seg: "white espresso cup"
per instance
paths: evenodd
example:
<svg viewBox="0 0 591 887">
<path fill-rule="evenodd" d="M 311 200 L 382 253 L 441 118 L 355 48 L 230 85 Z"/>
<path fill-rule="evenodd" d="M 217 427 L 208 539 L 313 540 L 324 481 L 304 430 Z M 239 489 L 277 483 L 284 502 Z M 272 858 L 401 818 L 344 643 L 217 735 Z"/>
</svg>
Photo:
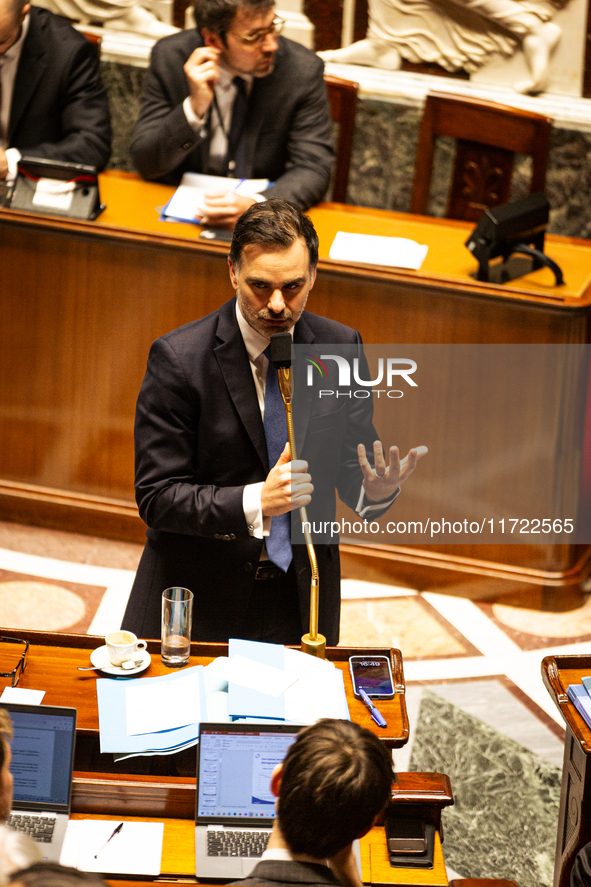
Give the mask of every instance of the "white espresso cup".
<svg viewBox="0 0 591 887">
<path fill-rule="evenodd" d="M 147 647 L 147 643 L 143 640 L 138 640 L 136 635 L 132 632 L 122 629 L 112 632 L 104 638 L 108 651 L 110 661 L 113 666 L 121 666 L 123 662 L 130 660 L 136 651 L 144 651 Z"/>
</svg>

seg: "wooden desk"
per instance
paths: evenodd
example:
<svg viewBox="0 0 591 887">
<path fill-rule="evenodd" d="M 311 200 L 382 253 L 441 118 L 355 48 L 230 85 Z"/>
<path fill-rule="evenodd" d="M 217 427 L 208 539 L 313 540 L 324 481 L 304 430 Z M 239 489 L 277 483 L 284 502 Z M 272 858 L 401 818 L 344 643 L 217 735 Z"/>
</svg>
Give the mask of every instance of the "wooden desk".
<svg viewBox="0 0 591 887">
<path fill-rule="evenodd" d="M 591 655 L 558 655 L 544 658 L 542 662 L 542 678 L 547 689 L 558 708 L 566 724 L 566 733 L 554 875 L 554 887 L 569 887 L 572 864 L 577 853 L 591 838 L 591 731 L 568 698 L 567 689 L 570 684 L 580 684 L 582 677 L 591 674 Z"/>
<path fill-rule="evenodd" d="M 130 174 L 110 172 L 101 176 L 101 194 L 108 207 L 96 222 L 76 222 L 6 210 L 0 211 L 2 270 L 0 282 L 0 517 L 101 535 L 143 541 L 144 531 L 133 501 L 133 414 L 150 344 L 159 335 L 214 310 L 232 294 L 227 275 L 227 245 L 200 241 L 197 226 L 159 222 L 156 207 L 164 205 L 173 189 L 141 181 Z M 591 306 L 591 249 L 587 241 L 547 237 L 547 252 L 563 266 L 567 285 L 557 291 L 546 268 L 504 286 L 479 283 L 469 276 L 476 265 L 463 244 L 473 225 L 340 205 L 323 204 L 310 212 L 319 232 L 321 261 L 309 309 L 358 328 L 367 343 L 588 343 Z M 408 581 L 419 589 L 469 582 L 475 596 L 535 587 L 578 599 L 581 584 L 591 569 L 590 546 L 536 545 L 343 546 L 344 574 Z M 408 236 L 430 246 L 421 272 L 355 267 L 327 258 L 332 239 L 337 230 Z M 419 442 L 405 439 L 403 429 L 398 444 L 404 449 Z"/>
<path fill-rule="evenodd" d="M 74 818 L 100 818 L 154 820 L 165 823 L 161 879 L 195 883 L 194 831 L 195 777 L 184 777 L 125 774 L 126 761 L 119 766 L 119 773 L 85 771 L 80 769 L 78 758 L 73 780 L 72 807 Z M 75 706 L 78 712 L 78 739 L 98 740 L 98 715 L 95 685 L 97 674 L 76 672 L 77 665 L 88 665 L 89 652 L 104 640 L 98 637 L 12 631 L 3 634 L 30 640 L 30 646 L 26 669 L 19 682 L 19 687 L 45 689 L 44 704 Z M 351 718 L 369 728 L 391 748 L 402 746 L 408 739 L 409 732 L 405 701 L 405 688 L 401 653 L 397 650 L 372 650 L 390 656 L 396 687 L 395 699 L 382 701 L 380 707 L 388 722 L 387 731 L 379 730 L 371 719 L 365 706 L 353 697 L 347 658 L 360 650 L 328 648 L 328 656 L 343 673 Z M 442 852 L 438 836 L 435 869 L 417 874 L 416 870 L 392 869 L 386 856 L 384 829 L 376 826 L 363 842 L 364 880 L 387 884 L 428 885 L 432 887 L 448 887 Z M 442 808 L 454 802 L 448 778 L 441 774 L 410 774 L 398 774 L 392 788 L 392 802 L 420 814 L 440 828 Z M 227 645 L 192 643 L 191 648 L 191 664 L 208 664 L 215 656 L 227 655 Z M 144 675 L 149 676 L 170 673 L 160 660 L 160 642 L 150 640 L 148 649 L 152 655 L 152 663 Z M 0 671 L 11 669 L 19 651 L 17 645 L 0 644 Z M 174 756 L 164 756 L 163 761 L 170 761 Z M 119 887 L 126 883 L 114 880 Z"/>
<path fill-rule="evenodd" d="M 19 687 L 45 690 L 44 704 L 74 706 L 78 712 L 77 730 L 79 737 L 98 739 L 99 729 L 97 701 L 95 683 L 100 674 L 93 672 L 78 672 L 76 667 L 90 665 L 89 652 L 104 643 L 104 638 L 87 635 L 56 634 L 2 629 L 5 636 L 27 639 L 31 642 L 26 669 L 19 682 Z M 354 697 L 348 662 L 349 656 L 364 654 L 367 650 L 356 648 L 328 647 L 326 656 L 342 671 L 351 719 L 379 736 L 389 748 L 399 748 L 408 741 L 409 727 L 405 701 L 405 689 L 402 657 L 399 650 L 372 648 L 372 653 L 390 656 L 396 694 L 393 699 L 381 701 L 380 708 L 389 725 L 384 729 L 378 728 L 365 705 Z M 227 656 L 227 644 L 206 644 L 192 642 L 191 647 L 191 665 L 206 665 L 218 656 Z M 160 660 L 160 640 L 148 642 L 148 649 L 152 657 L 151 666 L 141 675 L 148 677 L 171 673 Z M 0 671 L 7 671 L 13 667 L 17 658 L 18 646 L 0 644 Z"/>
</svg>

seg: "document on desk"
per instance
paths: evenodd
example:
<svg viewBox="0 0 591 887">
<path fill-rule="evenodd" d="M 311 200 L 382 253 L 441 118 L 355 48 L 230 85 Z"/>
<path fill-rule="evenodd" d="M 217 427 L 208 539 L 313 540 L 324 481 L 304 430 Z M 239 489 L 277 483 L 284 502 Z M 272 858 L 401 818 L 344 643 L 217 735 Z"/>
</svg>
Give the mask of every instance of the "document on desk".
<svg viewBox="0 0 591 887">
<path fill-rule="evenodd" d="M 379 236 L 349 233 L 338 231 L 329 252 L 329 258 L 354 263 L 419 270 L 428 251 L 428 247 L 406 238 Z"/>
<path fill-rule="evenodd" d="M 279 645 L 233 639 L 229 641 L 229 673 L 231 677 L 228 683 L 229 714 L 233 717 L 266 718 L 292 721 L 296 723 L 313 723 L 321 717 L 329 717 L 349 719 L 349 715 L 342 673 L 331 663 Z M 271 693 L 266 683 L 253 685 L 247 668 L 233 669 L 232 662 L 234 658 L 251 661 L 284 674 L 282 692 L 276 693 L 279 682 L 274 684 Z"/>
<path fill-rule="evenodd" d="M 199 672 L 189 670 L 179 673 L 178 680 L 155 683 L 145 680 L 125 684 L 126 697 L 127 735 L 136 735 L 162 731 L 199 723 L 200 719 L 200 701 Z"/>
<path fill-rule="evenodd" d="M 203 208 L 203 197 L 207 194 L 220 194 L 232 191 L 244 196 L 250 196 L 261 193 L 269 186 L 269 179 L 242 179 L 193 173 L 185 173 L 177 189 L 162 211 L 161 219 L 165 220 L 182 221 L 200 224 L 199 218 Z"/>
<path fill-rule="evenodd" d="M 172 685 L 178 682 L 190 687 L 190 693 L 199 694 L 199 717 L 196 722 L 186 723 L 186 717 L 179 718 L 186 724 L 169 729 L 161 725 L 167 723 L 164 717 L 161 721 L 154 721 L 157 729 L 146 733 L 128 734 L 127 701 L 127 690 L 131 682 L 108 679 L 98 679 L 96 683 L 97 689 L 101 752 L 121 755 L 166 753 L 197 743 L 199 720 L 207 720 L 207 707 L 203 671 L 203 666 L 198 665 L 160 677 L 135 679 L 134 683 L 151 687 L 169 687 L 173 695 Z M 185 684 L 190 675 L 196 675 L 196 683 Z M 195 716 L 196 709 L 193 704 L 191 717 Z M 142 691 L 140 697 L 146 698 Z"/>
<path fill-rule="evenodd" d="M 107 876 L 113 875 L 158 876 L 161 872 L 161 863 L 164 827 L 164 823 L 124 821 L 120 830 L 121 820 L 70 820 L 60 858 L 60 863 L 84 871 L 101 873 Z"/>
</svg>

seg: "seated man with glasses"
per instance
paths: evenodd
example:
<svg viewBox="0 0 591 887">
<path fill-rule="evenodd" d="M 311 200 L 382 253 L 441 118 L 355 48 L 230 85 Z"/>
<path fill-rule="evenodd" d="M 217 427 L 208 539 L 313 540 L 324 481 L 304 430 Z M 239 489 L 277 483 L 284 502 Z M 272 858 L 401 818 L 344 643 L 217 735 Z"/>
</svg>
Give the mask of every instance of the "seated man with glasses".
<svg viewBox="0 0 591 887">
<path fill-rule="evenodd" d="M 243 196 L 223 186 L 204 200 L 202 219 L 208 225 L 232 228 L 240 215 L 255 202 L 268 197 L 285 198 L 304 210 L 321 200 L 328 186 L 334 158 L 331 119 L 323 78 L 323 63 L 312 51 L 279 35 L 284 23 L 275 13 L 272 0 L 195 0 L 196 28 L 161 39 L 154 47 L 145 82 L 141 109 L 131 150 L 136 166 L 144 178 L 177 184 L 185 170 L 241 178 L 267 178 L 272 184 L 262 195 Z"/>
</svg>

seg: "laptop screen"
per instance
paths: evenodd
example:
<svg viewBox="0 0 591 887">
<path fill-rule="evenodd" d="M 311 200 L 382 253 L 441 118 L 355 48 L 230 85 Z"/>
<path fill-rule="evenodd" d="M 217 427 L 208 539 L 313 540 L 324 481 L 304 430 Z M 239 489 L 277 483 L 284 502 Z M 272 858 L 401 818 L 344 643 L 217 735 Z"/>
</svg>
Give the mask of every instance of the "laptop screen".
<svg viewBox="0 0 591 887">
<path fill-rule="evenodd" d="M 11 743 L 12 755 L 10 770 L 14 778 L 13 802 L 14 808 L 30 807 L 46 807 L 53 810 L 60 806 L 69 809 L 76 720 L 76 709 L 45 706 L 30 706 L 6 705 L 12 719 L 14 735 Z"/>
<path fill-rule="evenodd" d="M 197 819 L 205 819 L 209 822 L 240 818 L 266 824 L 275 817 L 275 799 L 270 790 L 271 775 L 276 765 L 281 763 L 301 726 L 290 724 L 273 725 L 247 724 L 238 724 L 201 724 L 198 757 Z"/>
</svg>

